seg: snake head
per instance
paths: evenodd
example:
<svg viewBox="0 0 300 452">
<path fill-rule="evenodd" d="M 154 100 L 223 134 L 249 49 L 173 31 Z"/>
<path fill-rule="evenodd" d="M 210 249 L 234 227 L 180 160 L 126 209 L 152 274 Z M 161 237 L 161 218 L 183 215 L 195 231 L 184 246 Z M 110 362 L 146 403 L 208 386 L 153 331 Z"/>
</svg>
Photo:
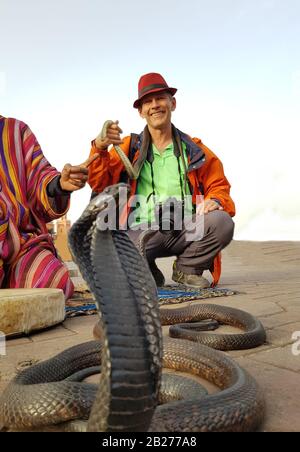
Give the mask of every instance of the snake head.
<svg viewBox="0 0 300 452">
<path fill-rule="evenodd" d="M 124 183 L 117 184 L 106 187 L 103 191 L 93 198 L 88 207 L 91 211 L 95 211 L 100 212 L 108 207 L 109 203 L 113 201 L 119 206 L 124 207 L 128 201 L 128 197 L 130 193 L 130 186 Z"/>
<path fill-rule="evenodd" d="M 97 228 L 103 230 L 108 229 L 117 229 L 119 224 L 118 220 L 119 218 L 119 212 L 123 211 L 127 204 L 130 193 L 130 186 L 123 183 L 116 184 L 106 187 L 103 192 L 94 197 L 88 206 L 86 212 L 94 222 L 97 216 Z"/>
<path fill-rule="evenodd" d="M 130 192 L 130 186 L 123 183 L 112 185 L 107 187 L 100 193 L 93 198 L 83 212 L 78 220 L 75 222 L 70 231 L 70 241 L 74 235 L 78 234 L 78 229 L 84 234 L 83 230 L 87 232 L 94 223 L 99 216 L 99 223 L 104 222 L 106 225 L 105 230 L 108 229 L 114 230 L 119 229 L 118 216 L 119 212 L 122 212 L 127 205 Z M 112 218 L 118 220 L 113 223 Z M 107 223 L 107 217 L 109 221 Z M 99 229 L 104 229 L 100 227 Z"/>
</svg>

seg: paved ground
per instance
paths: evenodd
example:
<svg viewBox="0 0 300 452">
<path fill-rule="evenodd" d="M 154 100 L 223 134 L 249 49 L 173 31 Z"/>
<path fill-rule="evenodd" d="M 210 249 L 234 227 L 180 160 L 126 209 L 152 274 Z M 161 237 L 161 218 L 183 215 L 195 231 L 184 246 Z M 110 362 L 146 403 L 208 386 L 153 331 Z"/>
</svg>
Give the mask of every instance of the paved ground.
<svg viewBox="0 0 300 452">
<path fill-rule="evenodd" d="M 300 431 L 300 278 L 300 242 L 244 242 L 234 241 L 223 253 L 223 272 L 220 286 L 237 290 L 240 294 L 228 297 L 214 298 L 213 302 L 222 305 L 228 305 L 246 310 L 260 318 L 267 331 L 267 344 L 253 350 L 229 352 L 229 354 L 253 375 L 263 389 L 266 401 L 266 415 L 262 431 Z M 0 392 L 22 366 L 54 355 L 68 347 L 91 339 L 93 326 L 96 320 L 95 316 L 69 318 L 62 324 L 48 330 L 25 337 L 8 341 L 7 348 L 8 352 L 5 357 L 0 357 Z M 170 259 L 162 259 L 158 262 L 170 283 Z M 298 331 L 299 345 L 291 337 Z M 292 353 L 294 346 L 294 352 L 299 351 L 299 355 Z"/>
</svg>

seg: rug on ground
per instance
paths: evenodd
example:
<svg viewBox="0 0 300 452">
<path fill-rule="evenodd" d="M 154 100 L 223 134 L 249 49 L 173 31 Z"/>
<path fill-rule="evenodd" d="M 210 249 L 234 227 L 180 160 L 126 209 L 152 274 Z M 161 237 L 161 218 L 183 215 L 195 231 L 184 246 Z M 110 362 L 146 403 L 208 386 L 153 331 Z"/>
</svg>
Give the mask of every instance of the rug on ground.
<svg viewBox="0 0 300 452">
<path fill-rule="evenodd" d="M 160 305 L 171 304 L 175 304 L 193 300 L 207 299 L 215 297 L 230 296 L 236 294 L 237 292 L 230 289 L 222 288 L 214 288 L 198 289 L 189 287 L 182 285 L 170 285 L 158 289 L 158 297 Z M 82 315 L 89 315 L 96 314 L 97 312 L 95 301 L 92 294 L 87 290 L 82 291 L 75 291 L 73 297 L 66 301 L 66 317 L 72 317 Z"/>
</svg>

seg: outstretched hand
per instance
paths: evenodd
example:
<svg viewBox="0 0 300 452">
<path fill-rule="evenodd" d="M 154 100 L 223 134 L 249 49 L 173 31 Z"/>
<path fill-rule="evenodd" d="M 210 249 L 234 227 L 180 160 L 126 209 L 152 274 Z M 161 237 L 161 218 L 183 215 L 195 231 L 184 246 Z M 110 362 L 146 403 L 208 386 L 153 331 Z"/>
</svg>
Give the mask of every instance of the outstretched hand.
<svg viewBox="0 0 300 452">
<path fill-rule="evenodd" d="M 99 154 L 94 154 L 93 156 L 89 157 L 86 161 L 81 164 L 77 166 L 73 166 L 69 163 L 65 165 L 61 173 L 60 181 L 60 185 L 63 190 L 70 191 L 75 191 L 80 189 L 84 187 L 87 181 L 88 177 L 88 168 L 91 163 L 99 157 Z"/>
</svg>

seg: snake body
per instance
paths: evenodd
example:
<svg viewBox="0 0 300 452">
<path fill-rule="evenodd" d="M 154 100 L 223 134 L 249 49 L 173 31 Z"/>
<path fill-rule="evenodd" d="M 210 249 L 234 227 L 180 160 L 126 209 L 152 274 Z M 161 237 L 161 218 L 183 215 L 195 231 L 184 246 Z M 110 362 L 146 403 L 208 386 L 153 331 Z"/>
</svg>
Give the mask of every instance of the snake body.
<svg viewBox="0 0 300 452">
<path fill-rule="evenodd" d="M 184 307 L 175 309 L 163 308 L 160 311 L 160 319 L 162 325 L 172 325 L 169 329 L 170 337 L 186 339 L 200 343 L 216 349 L 225 351 L 230 350 L 237 350 L 253 348 L 263 344 L 266 340 L 266 334 L 263 326 L 260 321 L 247 312 L 234 308 L 210 304 L 191 304 Z M 203 325 L 195 323 L 208 319 L 212 319 L 216 321 L 217 325 L 229 325 L 243 330 L 243 333 L 221 334 L 207 333 L 207 331 L 201 331 Z M 158 231 L 154 229 L 149 229 L 141 232 L 138 244 L 138 250 L 147 263 L 146 252 L 146 247 L 148 242 Z"/>
<path fill-rule="evenodd" d="M 209 347 L 186 340 L 169 339 L 165 342 L 162 356 L 162 340 L 157 298 L 155 286 L 144 261 L 124 231 L 102 231 L 100 227 L 99 214 L 107 209 L 114 210 L 120 184 L 108 188 L 92 201 L 70 231 L 70 245 L 80 269 L 95 296 L 101 318 L 104 339 L 102 344 L 94 341 L 71 348 L 51 359 L 23 371 L 10 383 L 0 398 L 0 425 L 10 428 L 32 428 L 44 425 L 52 425 L 72 419 L 89 417 L 88 431 L 236 431 L 255 430 L 260 423 L 263 413 L 263 398 L 255 380 L 228 357 Z M 174 401 L 157 407 L 161 373 L 161 364 L 167 368 L 191 373 L 205 378 L 219 387 L 222 391 L 215 394 L 189 400 Z M 101 364 L 101 374 L 99 387 L 69 380 L 68 376 L 79 370 Z"/>
<path fill-rule="evenodd" d="M 254 348 L 264 343 L 266 339 L 266 333 L 260 321 L 247 312 L 234 308 L 210 304 L 196 304 L 177 309 L 161 309 L 160 313 L 162 325 L 172 325 L 169 329 L 170 336 L 176 338 L 183 338 L 203 344 L 216 349 L 225 351 L 230 350 L 237 350 Z M 244 333 L 219 334 L 203 331 L 198 331 L 196 322 L 205 319 L 213 319 L 222 325 L 228 325 L 242 329 Z"/>
<path fill-rule="evenodd" d="M 222 391 L 204 397 L 199 400 L 185 400 L 158 406 L 154 414 L 150 428 L 154 431 L 174 432 L 231 432 L 254 431 L 259 427 L 264 415 L 264 401 L 262 393 L 253 377 L 227 356 L 209 347 L 186 340 L 178 340 L 169 338 L 164 344 L 164 351 L 163 366 L 174 370 L 187 372 L 204 378 L 218 386 Z"/>
<path fill-rule="evenodd" d="M 132 165 L 130 161 L 119 145 L 114 145 L 114 147 L 120 159 L 124 165 L 124 167 L 130 179 L 137 180 L 139 176 L 141 168 L 135 169 Z M 110 127 L 114 122 L 111 120 L 106 120 L 103 125 L 102 129 L 100 133 L 101 138 L 104 139 L 106 135 L 108 127 Z"/>
</svg>

